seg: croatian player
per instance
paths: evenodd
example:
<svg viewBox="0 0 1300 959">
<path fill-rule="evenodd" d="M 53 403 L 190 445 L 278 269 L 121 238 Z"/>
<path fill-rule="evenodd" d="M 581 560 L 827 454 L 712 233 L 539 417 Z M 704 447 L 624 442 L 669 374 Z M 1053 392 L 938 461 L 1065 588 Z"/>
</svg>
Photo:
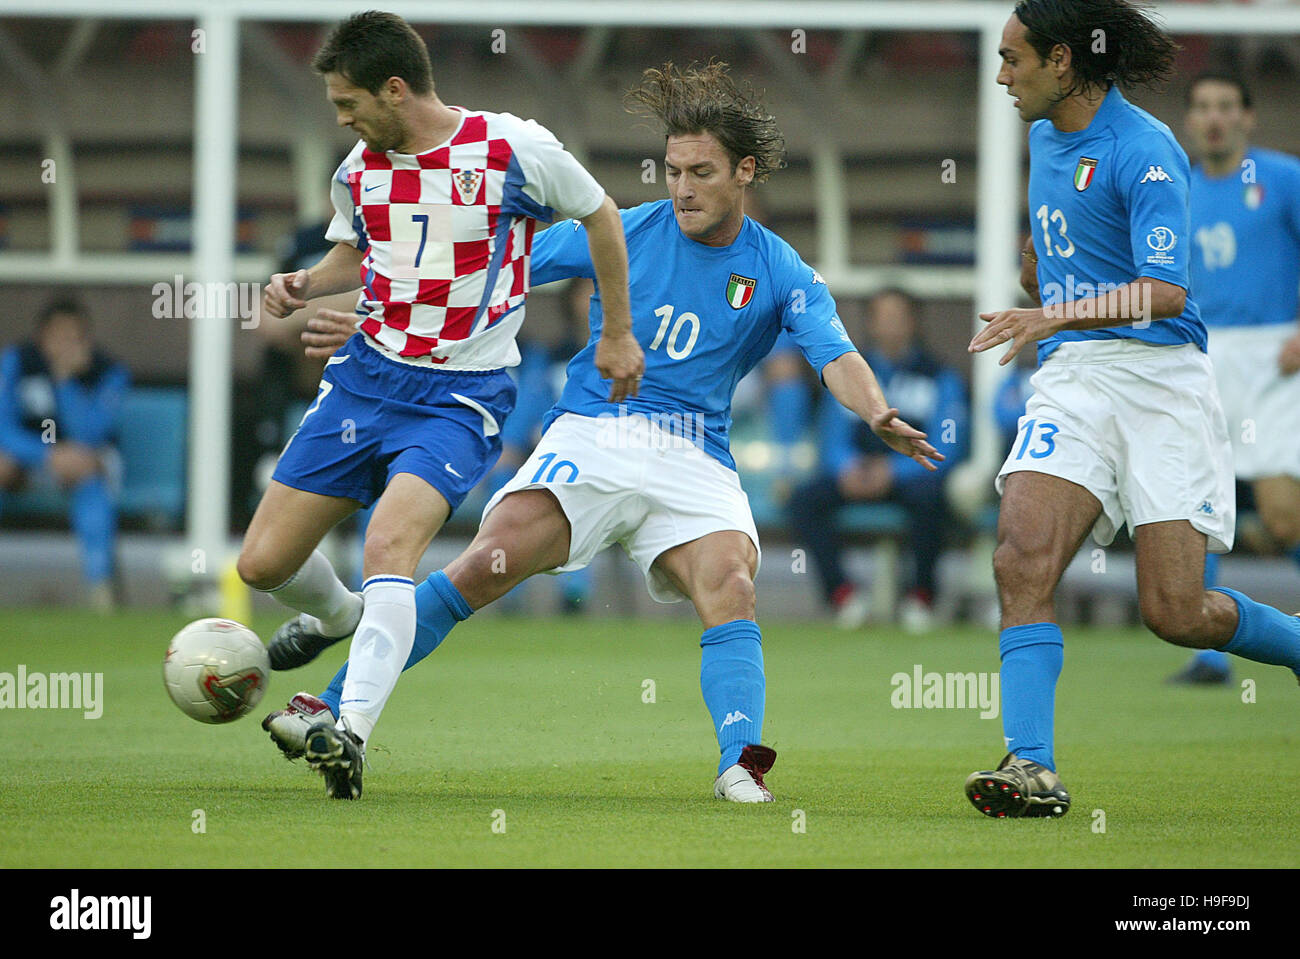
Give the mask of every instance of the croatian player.
<svg viewBox="0 0 1300 959">
<path fill-rule="evenodd" d="M 1240 78 L 1206 72 L 1189 85 L 1185 129 L 1199 162 L 1192 167 L 1190 186 L 1190 280 L 1209 335 L 1208 349 L 1226 415 L 1237 479 L 1250 481 L 1261 522 L 1272 540 L 1300 565 L 1300 375 L 1300 329 L 1296 325 L 1300 284 L 1300 159 L 1247 144 L 1255 122 L 1250 93 Z M 1175 679 L 1188 682 L 1225 683 L 1231 679 L 1228 658 L 1218 650 L 1204 650 Z M 1207 571 L 1207 585 L 1214 584 L 1214 562 Z"/>
<path fill-rule="evenodd" d="M 1090 529 L 1103 546 L 1126 521 L 1135 539 L 1139 602 L 1144 623 L 1164 641 L 1193 648 L 1213 648 L 1300 671 L 1300 621 L 1227 588 L 1203 588 L 1206 549 L 1224 553 L 1231 545 L 1235 507 L 1231 450 L 1197 305 L 1188 295 L 1188 159 L 1166 126 L 1126 101 L 1117 86 L 1147 83 L 1169 73 L 1176 46 L 1140 9 L 1120 0 L 1023 0 L 1002 32 L 1000 84 L 1007 86 L 1023 119 L 1031 122 L 1029 197 L 1041 307 L 980 314 L 989 323 L 970 343 L 974 353 L 1007 344 L 1004 364 L 1029 343 L 1038 343 L 1040 366 L 1016 440 L 996 480 L 1002 499 L 994 564 L 1002 611 L 1001 650 L 1004 734 L 1009 751 L 997 770 L 973 773 L 965 792 L 977 809 L 989 816 L 1063 816 L 1071 801 L 1056 772 L 1053 743 L 1054 688 L 1063 660 L 1063 635 L 1054 620 L 1053 596 L 1061 575 Z"/>
<path fill-rule="evenodd" d="M 336 244 L 314 268 L 271 277 L 262 306 L 273 316 L 282 317 L 314 298 L 363 287 L 354 319 L 360 330 L 327 365 L 318 396 L 284 449 L 248 530 L 237 567 L 243 581 L 301 612 L 278 631 L 271 646 L 272 664 L 283 649 L 310 649 L 356 633 L 343 718 L 365 736 L 390 693 L 413 642 L 415 627 L 414 569 L 441 524 L 491 466 L 500 452 L 500 426 L 513 406 L 516 389 L 504 368 L 519 362 L 514 336 L 523 318 L 531 243 L 537 220 L 578 216 L 586 226 L 595 271 L 606 288 L 610 315 L 595 364 L 613 380 L 614 399 L 633 391 L 643 363 L 626 308 L 626 255 L 617 208 L 595 181 L 542 126 L 510 116 L 445 106 L 434 92 L 428 52 L 417 32 L 395 15 L 371 11 L 341 22 L 314 59 L 339 120 L 362 137 L 335 173 L 330 192 L 336 212 L 326 236 Z M 317 547 L 327 530 L 360 507 L 371 505 L 361 596 L 348 591 Z"/>
<path fill-rule="evenodd" d="M 701 68 L 650 70 L 628 97 L 629 107 L 657 118 L 665 130 L 669 199 L 623 211 L 637 339 L 645 347 L 646 374 L 638 396 L 614 403 L 594 360 L 594 342 L 606 322 L 603 284 L 590 301 L 592 340 L 568 366 L 568 381 L 532 456 L 487 505 L 480 531 L 464 553 L 416 589 L 419 626 L 410 665 L 432 652 L 456 624 L 535 573 L 582 569 L 604 548 L 618 542 L 642 569 L 651 597 L 664 604 L 690 598 L 703 624 L 700 686 L 721 748 L 713 795 L 736 802 L 772 801 L 763 779 L 776 753 L 761 744 L 765 684 L 753 578 L 760 562 L 757 532 L 728 447 L 731 396 L 737 384 L 768 352 L 785 329 L 837 399 L 862 417 L 895 449 L 933 469 L 931 458 L 943 458 L 885 402 L 871 370 L 848 338 L 824 281 L 784 241 L 743 214 L 746 190 L 781 166 L 783 141 L 772 117 L 735 85 L 721 63 Z M 361 745 L 330 723 L 351 672 L 346 665 L 320 699 L 302 694 L 262 724 L 288 756 L 302 755 L 323 770 L 329 796 L 354 799 L 361 791 Z M 536 283 L 594 274 L 583 226 L 559 224 L 537 237 L 531 266 Z M 303 338 L 332 350 L 336 339 L 308 334 Z M 329 330 L 329 316 L 310 325 Z"/>
</svg>

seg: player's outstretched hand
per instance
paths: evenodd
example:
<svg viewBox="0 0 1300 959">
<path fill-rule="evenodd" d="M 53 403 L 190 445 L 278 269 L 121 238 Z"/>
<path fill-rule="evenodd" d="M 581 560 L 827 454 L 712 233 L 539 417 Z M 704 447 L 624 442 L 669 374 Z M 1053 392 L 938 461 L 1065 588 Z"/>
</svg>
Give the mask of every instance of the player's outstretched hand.
<svg viewBox="0 0 1300 959">
<path fill-rule="evenodd" d="M 262 305 L 263 311 L 276 318 L 283 318 L 306 305 L 306 295 L 309 284 L 308 272 L 304 269 L 293 273 L 272 275 L 269 284 L 265 287 Z"/>
<path fill-rule="evenodd" d="M 645 367 L 644 354 L 634 335 L 630 331 L 624 334 L 603 333 L 596 347 L 595 365 L 601 377 L 613 380 L 609 401 L 618 404 L 628 397 L 637 396 Z"/>
<path fill-rule="evenodd" d="M 894 450 L 912 459 L 932 471 L 938 470 L 934 460 L 943 461 L 946 457 L 929 444 L 925 434 L 898 418 L 899 410 L 891 408 L 872 418 L 870 424 L 872 431 Z"/>
<path fill-rule="evenodd" d="M 1013 360 L 1020 350 L 1030 343 L 1034 343 L 1053 334 L 1057 331 L 1046 317 L 1042 309 L 1028 308 L 1015 308 L 1007 310 L 982 313 L 978 316 L 989 324 L 973 338 L 968 347 L 968 351 L 974 353 L 981 352 L 999 345 L 1010 343 L 1010 349 L 999 359 L 999 365 L 1005 365 Z"/>
<path fill-rule="evenodd" d="M 322 308 L 307 321 L 307 327 L 300 336 L 305 346 L 304 352 L 309 357 L 323 359 L 331 357 L 339 348 L 345 344 L 356 331 L 357 314 Z"/>
</svg>

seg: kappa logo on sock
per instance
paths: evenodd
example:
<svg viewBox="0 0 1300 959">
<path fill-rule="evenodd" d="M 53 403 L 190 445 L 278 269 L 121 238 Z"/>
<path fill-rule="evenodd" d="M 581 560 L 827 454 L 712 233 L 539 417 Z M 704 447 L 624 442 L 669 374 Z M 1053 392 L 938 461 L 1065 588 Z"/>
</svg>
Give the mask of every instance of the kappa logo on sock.
<svg viewBox="0 0 1300 959">
<path fill-rule="evenodd" d="M 752 722 L 752 720 L 741 711 L 737 710 L 728 713 L 721 725 L 720 730 L 734 723 L 741 722 Z"/>
</svg>

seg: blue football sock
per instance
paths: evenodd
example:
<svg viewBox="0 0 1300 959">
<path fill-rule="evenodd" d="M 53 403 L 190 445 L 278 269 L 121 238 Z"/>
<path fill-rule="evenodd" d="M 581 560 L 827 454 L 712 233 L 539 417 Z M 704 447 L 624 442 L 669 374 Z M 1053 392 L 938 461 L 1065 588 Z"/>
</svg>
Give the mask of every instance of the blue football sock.
<svg viewBox="0 0 1300 959">
<path fill-rule="evenodd" d="M 760 628 L 752 620 L 736 620 L 704 630 L 701 639 L 702 651 L 700 681 L 703 698 L 712 718 L 721 753 L 718 774 L 737 762 L 745 746 L 760 743 L 765 701 L 765 687 Z"/>
<path fill-rule="evenodd" d="M 433 652 L 441 643 L 456 624 L 468 618 L 474 612 L 443 571 L 439 570 L 431 575 L 415 589 L 417 623 L 414 644 L 403 671 L 410 668 Z M 337 717 L 343 686 L 347 673 L 347 663 L 344 663 L 320 698 L 330 707 L 332 713 Z"/>
<path fill-rule="evenodd" d="M 1002 697 L 1003 725 L 1007 749 L 1018 757 L 1039 763 L 1054 771 L 1056 767 L 1053 754 L 1055 686 L 1063 664 L 1063 637 L 1058 624 L 1043 622 L 1012 627 L 1001 631 L 999 642 L 1001 658 L 1000 684 Z"/>
<path fill-rule="evenodd" d="M 334 718 L 338 719 L 341 696 L 347 673 L 347 662 L 345 661 L 330 682 L 326 690 L 317 697 L 327 704 Z"/>
<path fill-rule="evenodd" d="M 1221 673 L 1228 674 L 1231 670 L 1230 661 L 1227 655 L 1215 649 L 1205 649 L 1198 652 L 1194 657 L 1194 661 L 1205 667 Z M 1219 569 L 1219 554 L 1207 553 L 1206 558 L 1204 580 L 1204 587 L 1209 590 L 1217 585 Z"/>
<path fill-rule="evenodd" d="M 1272 607 L 1256 602 L 1238 591 L 1223 587 L 1214 589 L 1231 597 L 1237 605 L 1239 614 L 1238 626 L 1231 640 L 1219 650 L 1261 663 L 1287 666 L 1300 675 L 1300 617 L 1286 614 Z"/>
</svg>

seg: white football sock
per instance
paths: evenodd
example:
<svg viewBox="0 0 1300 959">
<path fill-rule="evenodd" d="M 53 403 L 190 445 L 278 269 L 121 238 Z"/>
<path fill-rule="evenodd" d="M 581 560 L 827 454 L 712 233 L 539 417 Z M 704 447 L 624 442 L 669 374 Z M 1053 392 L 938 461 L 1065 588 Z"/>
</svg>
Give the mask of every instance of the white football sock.
<svg viewBox="0 0 1300 959">
<path fill-rule="evenodd" d="M 347 672 L 340 701 L 339 719 L 347 718 L 351 731 L 364 740 L 368 740 L 410 654 L 414 643 L 416 627 L 415 587 L 412 580 L 403 577 L 383 575 L 369 578 L 363 586 L 364 611 L 352 641 Z"/>
<path fill-rule="evenodd" d="M 284 604 L 304 614 L 302 624 L 308 631 L 327 636 L 344 636 L 352 632 L 361 616 L 362 598 L 352 592 L 340 581 L 328 559 L 318 550 L 312 553 L 300 569 L 284 583 L 268 592 Z"/>
</svg>

